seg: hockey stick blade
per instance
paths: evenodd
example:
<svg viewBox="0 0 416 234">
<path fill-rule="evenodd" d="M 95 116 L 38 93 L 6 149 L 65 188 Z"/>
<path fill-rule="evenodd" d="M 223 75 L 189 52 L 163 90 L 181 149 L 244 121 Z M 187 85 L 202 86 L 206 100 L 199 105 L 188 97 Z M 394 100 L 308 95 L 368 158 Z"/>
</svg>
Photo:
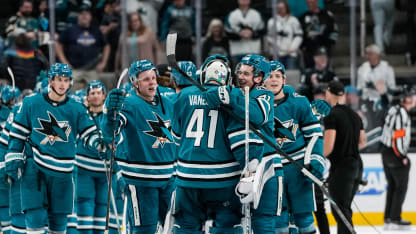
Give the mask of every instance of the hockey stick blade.
<svg viewBox="0 0 416 234">
<path fill-rule="evenodd" d="M 356 233 L 354 230 L 352 225 L 348 222 L 345 216 L 342 212 L 339 207 L 330 196 L 322 181 L 321 181 L 311 173 L 304 167 L 294 160 L 283 151 L 271 141 L 261 133 L 249 122 L 249 128 L 259 137 L 267 144 L 271 146 L 275 149 L 277 153 L 281 155 L 286 159 L 292 164 L 296 166 L 304 175 L 312 180 L 322 191 L 326 195 L 328 199 L 343 222 L 347 227 L 352 234 Z M 175 51 L 177 35 L 176 33 L 171 33 L 173 34 L 168 34 L 167 39 L 166 47 L 168 64 L 179 72 L 190 82 L 203 92 L 207 90 L 201 84 L 197 82 L 179 68 L 176 59 Z M 224 111 L 242 124 L 244 124 L 244 119 L 237 115 L 229 108 L 225 106 L 221 105 L 220 110 Z"/>
<path fill-rule="evenodd" d="M 12 70 L 8 65 L 7 70 L 11 78 L 13 90 L 15 89 L 15 78 Z"/>
<path fill-rule="evenodd" d="M 176 70 L 182 75 L 190 82 L 202 91 L 206 91 L 206 89 L 200 84 L 195 80 L 189 77 L 185 72 L 180 69 L 177 63 L 176 59 L 175 50 L 177 37 L 177 33 L 169 33 L 167 37 L 166 47 L 167 57 L 168 63 L 171 68 Z"/>
<path fill-rule="evenodd" d="M 117 86 L 115 87 L 120 88 L 121 83 L 125 75 L 127 74 L 128 70 L 129 69 L 125 68 L 120 75 L 118 80 L 117 85 Z"/>
</svg>

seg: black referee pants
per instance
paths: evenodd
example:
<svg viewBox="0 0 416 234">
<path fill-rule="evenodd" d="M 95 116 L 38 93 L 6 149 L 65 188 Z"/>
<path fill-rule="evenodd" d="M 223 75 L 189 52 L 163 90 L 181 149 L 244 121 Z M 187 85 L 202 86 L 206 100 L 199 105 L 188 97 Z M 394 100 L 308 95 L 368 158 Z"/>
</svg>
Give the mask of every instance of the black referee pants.
<svg viewBox="0 0 416 234">
<path fill-rule="evenodd" d="M 402 163 L 398 164 L 397 163 L 393 164 L 390 162 L 392 161 L 390 157 L 397 157 L 391 148 L 384 148 L 382 152 L 384 171 L 388 185 L 387 190 L 386 202 L 385 207 L 384 220 L 389 219 L 393 221 L 397 221 L 401 220 L 402 205 L 403 205 L 405 199 L 408 186 L 409 175 L 410 169 L 410 159 L 405 167 Z"/>
<path fill-rule="evenodd" d="M 349 157 L 343 160 L 342 166 L 332 168 L 328 180 L 328 189 L 330 194 L 332 198 L 337 204 L 348 221 L 352 226 L 352 212 L 351 205 L 356 192 L 357 192 L 359 184 L 361 180 L 362 172 L 362 167 L 361 160 L 356 158 Z M 337 234 L 351 234 L 347 227 L 343 222 L 334 209 L 331 205 L 331 209 L 335 219 L 337 222 Z"/>
</svg>

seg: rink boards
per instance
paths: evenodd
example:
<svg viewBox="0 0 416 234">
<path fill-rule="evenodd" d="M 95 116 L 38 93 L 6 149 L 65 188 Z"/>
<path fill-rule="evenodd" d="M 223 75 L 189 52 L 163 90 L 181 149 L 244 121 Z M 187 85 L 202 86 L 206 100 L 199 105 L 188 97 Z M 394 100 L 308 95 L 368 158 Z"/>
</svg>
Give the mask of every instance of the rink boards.
<svg viewBox="0 0 416 234">
<path fill-rule="evenodd" d="M 364 172 L 363 177 L 368 180 L 367 186 L 363 187 L 360 186 L 360 192 L 356 194 L 352 207 L 354 212 L 353 217 L 353 223 L 356 225 L 369 225 L 365 218 L 373 225 L 383 225 L 383 217 L 387 184 L 382 165 L 381 154 L 377 153 L 372 154 L 361 154 L 364 165 Z M 416 222 L 416 169 L 414 163 L 416 163 L 416 153 L 410 153 L 409 158 L 412 163 L 409 178 L 408 190 L 403 208 L 403 218 L 408 220 L 415 224 Z M 336 224 L 336 223 L 331 214 L 328 215 L 331 226 Z M 326 212 L 330 212 L 328 203 Z"/>
</svg>

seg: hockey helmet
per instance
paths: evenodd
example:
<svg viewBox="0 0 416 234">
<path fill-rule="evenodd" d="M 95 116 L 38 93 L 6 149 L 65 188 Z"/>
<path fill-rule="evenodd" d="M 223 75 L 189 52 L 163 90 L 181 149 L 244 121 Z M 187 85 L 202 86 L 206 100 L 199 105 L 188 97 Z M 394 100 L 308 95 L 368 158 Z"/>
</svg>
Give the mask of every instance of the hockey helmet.
<svg viewBox="0 0 416 234">
<path fill-rule="evenodd" d="M 73 78 L 72 75 L 72 70 L 69 66 L 69 65 L 61 63 L 55 63 L 55 64 L 51 66 L 48 73 L 49 77 L 49 80 L 53 80 L 55 76 L 60 76 L 69 77 L 71 81 L 71 86 Z"/>
<path fill-rule="evenodd" d="M 21 94 L 21 91 L 16 87 L 13 88 L 12 86 L 8 85 L 1 87 L 0 92 L 1 98 L 1 102 L 4 104 L 9 104 L 11 100 L 13 100 L 19 98 Z"/>
<path fill-rule="evenodd" d="M 201 67 L 200 81 L 202 85 L 203 84 L 209 81 L 215 81 L 221 84 L 222 85 L 226 85 L 230 84 L 231 80 L 231 71 L 227 57 L 224 56 L 219 54 L 214 54 L 216 55 L 209 56 L 205 61 Z"/>
<path fill-rule="evenodd" d="M 78 102 L 83 103 L 86 97 L 87 92 L 86 91 L 85 89 L 80 89 L 78 90 L 77 90 L 73 93 L 71 95 L 72 98 Z"/>
<path fill-rule="evenodd" d="M 190 77 L 195 80 L 197 80 L 197 74 L 196 76 L 197 69 L 196 65 L 193 62 L 189 61 L 179 61 L 178 64 L 179 68 L 184 72 Z M 172 69 L 171 78 L 172 79 L 174 79 L 176 84 L 179 86 L 193 85 L 191 83 L 191 82 L 186 79 L 180 72 L 175 69 Z"/>
<path fill-rule="evenodd" d="M 102 90 L 103 94 L 106 94 L 106 90 L 105 85 L 100 81 L 98 80 L 94 80 L 92 81 L 87 84 L 86 91 L 86 95 L 88 95 L 91 89 L 98 88 Z"/>
<path fill-rule="evenodd" d="M 285 72 L 286 70 L 284 65 L 280 62 L 276 60 L 274 61 L 270 61 L 270 65 L 271 71 L 281 71 L 283 76 L 285 77 Z"/>
<path fill-rule="evenodd" d="M 270 62 L 268 61 L 262 56 L 255 54 L 250 54 L 245 56 L 241 59 L 241 60 L 239 64 L 237 64 L 236 71 L 235 69 L 236 73 L 240 70 L 241 65 L 243 65 L 243 64 L 252 66 L 253 68 L 254 77 L 257 77 L 263 75 L 262 82 L 265 82 L 270 76 L 271 71 Z"/>
<path fill-rule="evenodd" d="M 137 77 L 139 73 L 149 70 L 153 70 L 156 72 L 156 76 L 159 76 L 156 68 L 151 61 L 147 60 L 139 60 L 132 63 L 129 69 L 129 78 L 131 82 L 137 81 L 138 78 Z"/>
</svg>

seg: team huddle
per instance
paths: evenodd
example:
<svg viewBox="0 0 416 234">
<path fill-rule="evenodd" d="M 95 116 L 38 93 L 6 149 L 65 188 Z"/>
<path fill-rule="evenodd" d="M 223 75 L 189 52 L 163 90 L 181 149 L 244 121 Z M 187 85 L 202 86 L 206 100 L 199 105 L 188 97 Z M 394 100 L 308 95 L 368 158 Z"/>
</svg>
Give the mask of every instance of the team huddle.
<svg viewBox="0 0 416 234">
<path fill-rule="evenodd" d="M 86 89 L 87 107 L 68 95 L 72 82 L 72 72 L 69 65 L 58 63 L 49 68 L 49 91 L 25 97 L 21 103 L 9 106 L 6 112 L 2 109 L 1 116 L 5 122 L 0 140 L 0 198 L 0 219 L 3 233 L 102 233 L 106 226 L 106 216 L 109 215 L 110 231 L 116 233 L 121 225 L 121 214 L 126 213 L 128 233 L 249 233 L 262 234 L 289 233 L 289 223 L 295 225 L 299 233 L 316 233 L 313 214 L 315 207 L 313 182 L 288 160 L 287 156 L 306 168 L 318 179 L 322 179 L 326 163 L 323 154 L 323 137 L 319 117 L 327 115 L 330 108 L 322 101 L 318 101 L 312 106 L 306 98 L 297 94 L 292 87 L 285 85 L 285 68 L 279 61 L 267 61 L 262 55 L 245 55 L 237 65 L 233 75 L 227 58 L 221 55 L 214 55 L 207 58 L 199 70 L 192 62 L 182 61 L 177 64 L 181 71 L 172 69 L 171 81 L 177 92 L 157 85 L 158 71 L 150 61 L 142 60 L 132 63 L 128 71 L 130 84 L 111 90 L 107 95 L 104 85 L 98 81 L 89 82 Z M 250 129 L 243 123 L 246 114 L 250 121 Z M 275 150 L 277 146 L 285 153 L 285 157 Z M 111 183 L 111 200 L 107 195 Z M 207 230 L 205 222 L 212 221 Z"/>
</svg>

